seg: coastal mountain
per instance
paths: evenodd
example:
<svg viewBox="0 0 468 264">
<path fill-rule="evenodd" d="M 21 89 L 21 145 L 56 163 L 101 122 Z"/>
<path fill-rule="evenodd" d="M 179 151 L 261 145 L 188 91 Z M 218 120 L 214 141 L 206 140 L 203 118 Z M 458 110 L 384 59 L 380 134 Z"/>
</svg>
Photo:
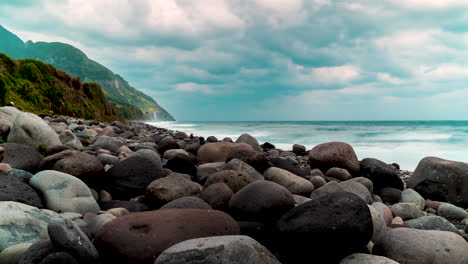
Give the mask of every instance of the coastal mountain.
<svg viewBox="0 0 468 264">
<path fill-rule="evenodd" d="M 0 53 L 0 105 L 4 105 L 10 102 L 14 102 L 19 109 L 35 113 L 56 114 L 88 119 L 94 119 L 104 121 L 120 120 L 129 119 L 130 117 L 143 118 L 143 114 L 138 108 L 128 105 L 117 105 L 107 101 L 101 88 L 97 83 L 82 83 L 78 77 L 73 77 L 61 70 L 57 69 L 51 65 L 32 59 L 25 59 L 15 60 L 3 53 Z"/>
<path fill-rule="evenodd" d="M 167 121 L 171 121 L 175 120 L 172 115 L 160 106 L 154 99 L 133 87 L 124 79 L 119 75 L 114 73 L 110 70 L 97 62 L 90 59 L 82 51 L 71 45 L 58 42 L 46 43 L 48 42 L 36 42 L 28 41 L 25 43 L 17 36 L 0 25 L 0 52 L 3 52 L 15 58 L 30 58 L 40 60 L 81 79 L 85 82 L 95 82 L 101 86 L 107 99 L 111 102 L 117 105 L 124 106 L 130 105 L 138 108 L 144 113 L 146 119 L 151 119 Z M 136 116 L 129 118 L 136 119 Z"/>
</svg>

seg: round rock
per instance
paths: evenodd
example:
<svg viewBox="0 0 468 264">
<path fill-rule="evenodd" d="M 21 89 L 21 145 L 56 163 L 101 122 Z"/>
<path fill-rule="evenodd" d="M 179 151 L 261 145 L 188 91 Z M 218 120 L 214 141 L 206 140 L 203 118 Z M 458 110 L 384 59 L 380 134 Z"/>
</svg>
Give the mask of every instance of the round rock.
<svg viewBox="0 0 468 264">
<path fill-rule="evenodd" d="M 0 155 L 0 162 L 4 163 L 8 163 L 12 168 L 23 170 L 33 173 L 37 172 L 37 171 L 42 160 L 40 153 L 33 147 L 28 145 L 12 143 L 6 143 L 0 145 L 4 150 Z M 3 156 L 3 159 L 1 159 L 1 156 Z"/>
<path fill-rule="evenodd" d="M 336 179 L 340 181 L 344 181 L 352 178 L 351 174 L 345 169 L 334 167 L 332 168 L 331 168 L 326 172 L 326 176 L 329 177 Z"/>
<path fill-rule="evenodd" d="M 253 182 L 250 177 L 239 171 L 231 170 L 224 170 L 215 173 L 209 176 L 205 183 L 205 187 L 207 187 L 211 185 L 211 184 L 218 183 L 222 182 L 229 186 L 230 189 L 235 193 L 237 192 L 252 182 Z"/>
<path fill-rule="evenodd" d="M 213 209 L 220 210 L 225 210 L 229 207 L 229 203 L 234 193 L 233 192 L 229 187 L 229 186 L 224 183 L 216 183 L 209 186 L 202 191 L 202 199 L 206 202 L 211 205 Z"/>
<path fill-rule="evenodd" d="M 24 144 L 32 146 L 36 148 L 40 145 L 50 146 L 55 145 L 61 145 L 61 142 L 58 136 L 52 128 L 44 121 L 36 115 L 30 113 L 22 112 L 18 114 L 13 122 L 7 141 L 9 143 L 15 143 Z"/>
<path fill-rule="evenodd" d="M 201 164 L 205 163 L 220 162 L 225 162 L 227 158 L 229 153 L 235 150 L 245 149 L 246 150 L 254 150 L 250 145 L 243 143 L 215 142 L 217 143 L 212 143 L 206 144 L 199 148 L 197 158 Z"/>
<path fill-rule="evenodd" d="M 310 164 L 311 168 L 317 168 L 323 171 L 327 171 L 333 167 L 337 167 L 347 169 L 352 175 L 359 173 L 360 169 L 359 162 L 353 148 L 349 144 L 342 142 L 330 142 L 316 145 L 309 153 L 308 159 Z"/>
<path fill-rule="evenodd" d="M 386 257 L 379 256 L 367 254 L 360 253 L 356 253 L 348 256 L 340 261 L 339 264 L 397 264 L 399 263 L 395 261 Z"/>
<path fill-rule="evenodd" d="M 179 209 L 212 209 L 212 207 L 207 203 L 200 198 L 192 196 L 188 196 L 186 197 L 182 197 L 174 200 L 168 203 L 161 207 L 161 209 L 168 209 L 172 208 Z"/>
<path fill-rule="evenodd" d="M 276 167 L 270 167 L 264 172 L 264 176 L 266 180 L 272 181 L 281 185 L 288 189 L 292 194 L 295 194 L 309 196 L 314 189 L 313 184 L 309 181 L 290 172 Z"/>
<path fill-rule="evenodd" d="M 252 136 L 248 134 L 244 133 L 245 134 L 240 135 L 235 142 L 236 143 L 244 143 L 249 145 L 256 151 L 262 151 L 262 149 L 257 139 Z"/>
<path fill-rule="evenodd" d="M 202 188 L 199 184 L 192 181 L 179 174 L 172 173 L 172 174 L 154 181 L 147 187 L 146 192 L 146 198 L 153 203 L 157 205 L 162 205 L 179 198 L 187 196 L 198 196 L 201 194 Z"/>
</svg>

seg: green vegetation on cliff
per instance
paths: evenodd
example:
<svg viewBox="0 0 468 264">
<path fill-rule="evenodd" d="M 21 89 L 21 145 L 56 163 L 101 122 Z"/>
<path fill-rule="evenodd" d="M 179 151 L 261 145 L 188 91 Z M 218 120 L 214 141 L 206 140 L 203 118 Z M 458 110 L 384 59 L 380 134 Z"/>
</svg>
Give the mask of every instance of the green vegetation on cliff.
<svg viewBox="0 0 468 264">
<path fill-rule="evenodd" d="M 0 52 L 0 107 L 13 101 L 16 107 L 23 110 L 35 113 L 59 114 L 87 119 L 95 119 L 104 121 L 121 120 L 135 117 L 139 118 L 143 118 L 143 113 L 135 107 L 127 105 L 116 105 L 107 101 L 101 88 L 97 83 L 82 83 L 78 77 L 73 77 L 61 70 L 57 69 L 50 65 L 37 60 L 29 59 L 15 60 Z"/>
<path fill-rule="evenodd" d="M 30 58 L 40 60 L 66 72 L 74 76 L 80 77 L 84 82 L 94 82 L 100 85 L 104 92 L 105 97 L 111 102 L 116 104 L 127 115 L 129 115 L 128 119 L 146 119 L 173 120 L 175 119 L 152 98 L 136 89 L 120 76 L 97 62 L 90 59 L 80 50 L 68 44 L 57 42 L 50 43 L 29 41 L 25 43 L 15 35 L 1 26 L 0 27 L 0 52 L 4 52 L 15 58 Z M 139 111 L 133 111 L 128 106 L 134 106 L 143 112 L 146 116 L 133 116 L 133 114 L 139 115 Z"/>
</svg>

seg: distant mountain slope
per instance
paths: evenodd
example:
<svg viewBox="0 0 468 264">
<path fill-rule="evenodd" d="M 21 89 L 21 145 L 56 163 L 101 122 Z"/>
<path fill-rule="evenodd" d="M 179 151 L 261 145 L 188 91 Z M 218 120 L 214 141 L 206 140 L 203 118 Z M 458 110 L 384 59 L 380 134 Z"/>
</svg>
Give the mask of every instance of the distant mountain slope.
<svg viewBox="0 0 468 264">
<path fill-rule="evenodd" d="M 23 110 L 36 113 L 58 114 L 88 119 L 95 119 L 104 121 L 123 120 L 130 116 L 143 117 L 143 113 L 135 107 L 131 106 L 116 105 L 107 101 L 101 88 L 97 83 L 82 83 L 79 78 L 73 77 L 61 70 L 54 68 L 53 66 L 34 59 L 27 59 L 15 60 L 0 52 L 0 107 L 11 101 L 15 102 L 15 106 Z"/>
<path fill-rule="evenodd" d="M 98 83 L 103 88 L 106 98 L 110 101 L 119 105 L 132 105 L 140 109 L 147 114 L 148 119 L 168 120 L 171 121 L 175 119 L 152 98 L 136 89 L 120 76 L 114 73 L 104 66 L 90 59 L 80 50 L 68 44 L 56 42 L 51 43 L 43 42 L 35 42 L 29 41 L 25 43 L 12 33 L 1 26 L 0 27 L 0 52 L 4 52 L 16 58 L 31 58 L 40 60 L 50 64 L 74 76 L 80 77 L 84 81 L 89 82 L 89 81 Z"/>
</svg>

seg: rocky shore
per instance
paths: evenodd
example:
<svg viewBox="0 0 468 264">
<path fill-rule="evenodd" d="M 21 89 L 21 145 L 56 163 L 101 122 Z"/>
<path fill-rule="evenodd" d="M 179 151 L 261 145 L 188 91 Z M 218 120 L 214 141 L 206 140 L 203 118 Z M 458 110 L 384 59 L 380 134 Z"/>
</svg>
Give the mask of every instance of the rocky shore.
<svg viewBox="0 0 468 264">
<path fill-rule="evenodd" d="M 352 146 L 343 142 L 331 142 L 320 144 L 309 150 L 298 144 L 291 146 L 291 151 L 281 150 L 267 142 L 261 144 L 252 136 L 243 133 L 234 143 L 231 138 L 218 139 L 212 136 L 205 139 L 178 131 L 172 131 L 137 122 L 124 123 L 117 121 L 109 123 L 53 116 L 38 116 L 9 107 L 0 107 L 0 228 L 0 264 L 100 263 L 104 264 L 249 263 L 378 263 L 382 264 L 399 263 L 468 263 L 468 164 L 431 157 L 422 159 L 414 172 L 400 170 L 398 164 L 389 164 L 373 158 L 358 160 Z"/>
</svg>

